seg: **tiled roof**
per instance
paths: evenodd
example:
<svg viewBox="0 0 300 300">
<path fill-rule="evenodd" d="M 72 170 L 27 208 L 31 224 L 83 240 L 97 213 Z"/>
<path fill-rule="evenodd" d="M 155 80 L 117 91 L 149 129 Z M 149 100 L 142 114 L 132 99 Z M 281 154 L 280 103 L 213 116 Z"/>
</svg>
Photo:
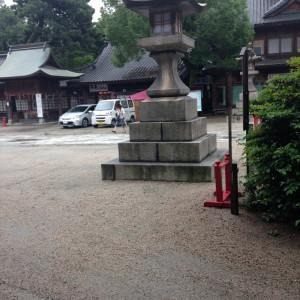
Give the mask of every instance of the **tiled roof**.
<svg viewBox="0 0 300 300">
<path fill-rule="evenodd" d="M 248 9 L 250 21 L 253 24 L 258 24 L 262 22 L 262 18 L 265 12 L 269 10 L 268 9 L 278 2 L 278 0 L 247 0 L 248 5 Z"/>
<path fill-rule="evenodd" d="M 263 60 L 255 62 L 255 66 L 258 67 L 266 67 L 273 66 L 271 67 L 282 66 L 286 66 L 287 64 L 287 60 L 289 59 L 272 58 L 264 58 Z"/>
<path fill-rule="evenodd" d="M 131 61 L 127 63 L 121 68 L 116 67 L 110 62 L 110 58 L 114 48 L 109 44 L 104 49 L 101 55 L 96 59 L 94 63 L 89 66 L 90 67 L 85 70 L 85 74 L 78 81 L 83 83 L 102 82 L 109 82 L 111 83 L 121 81 L 131 81 L 135 80 L 144 81 L 151 81 L 156 78 L 158 69 L 156 61 L 149 56 L 149 52 L 146 52 L 140 61 Z M 180 61 L 178 67 L 179 75 L 183 75 L 186 69 L 182 61 Z"/>
<path fill-rule="evenodd" d="M 72 72 L 67 70 L 63 70 L 56 61 L 54 57 L 50 48 L 47 43 L 35 43 L 33 44 L 15 45 L 11 47 L 7 55 L 6 59 L 0 67 L 0 79 L 6 79 L 17 78 L 30 77 L 38 74 L 42 74 L 46 76 L 52 77 L 67 78 L 77 78 L 83 74 Z"/>
<path fill-rule="evenodd" d="M 265 17 L 276 11 L 278 9 L 279 9 L 289 2 L 291 0 L 283 0 L 279 1 L 275 4 L 269 9 L 268 8 L 268 12 L 267 10 L 264 15 Z"/>
<path fill-rule="evenodd" d="M 267 24 L 281 22 L 300 21 L 300 13 L 280 14 L 276 16 L 270 17 L 269 16 L 288 3 L 291 0 L 247 0 L 250 22 L 255 25 L 263 24 Z"/>
</svg>

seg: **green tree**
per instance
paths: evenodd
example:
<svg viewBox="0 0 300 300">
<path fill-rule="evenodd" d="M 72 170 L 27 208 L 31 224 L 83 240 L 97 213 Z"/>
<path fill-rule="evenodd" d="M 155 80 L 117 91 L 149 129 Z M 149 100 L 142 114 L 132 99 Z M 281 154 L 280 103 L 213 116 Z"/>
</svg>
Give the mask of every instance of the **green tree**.
<svg viewBox="0 0 300 300">
<path fill-rule="evenodd" d="M 92 22 L 92 17 L 95 10 L 88 5 L 89 0 L 13 0 L 16 4 L 10 8 L 16 12 L 18 17 L 26 26 L 24 34 L 24 42 L 27 43 L 49 41 L 56 57 L 63 67 L 69 68 L 74 67 L 78 67 L 75 62 L 80 60 L 74 58 L 89 56 L 94 57 L 100 53 L 103 47 L 102 35 L 98 28 Z"/>
<path fill-rule="evenodd" d="M 277 76 L 270 80 L 261 93 L 261 97 L 251 103 L 251 112 L 263 121 L 255 129 L 255 131 L 249 133 L 246 138 L 244 153 L 248 159 L 248 163 L 252 170 L 250 174 L 245 177 L 246 180 L 244 184 L 245 188 L 246 202 L 251 208 L 255 208 L 263 211 L 263 217 L 269 221 L 287 221 L 292 222 L 297 226 L 300 222 L 300 58 L 291 58 L 290 66 L 292 67 L 290 74 L 283 76 Z"/>
<path fill-rule="evenodd" d="M 129 10 L 125 6 L 121 0 L 104 0 L 104 8 L 101 9 L 101 13 L 100 26 L 103 30 L 105 37 L 110 43 L 116 47 L 111 58 L 114 65 L 121 67 L 128 61 L 133 60 L 139 60 L 142 56 L 143 50 L 138 48 L 137 43 L 137 38 L 147 36 L 149 33 L 149 28 L 148 21 L 144 18 Z"/>
<path fill-rule="evenodd" d="M 8 7 L 6 6 L 1 6 L 0 9 L 0 29 L 1 27 L 0 34 L 0 53 L 7 53 L 9 48 L 9 45 L 23 43 L 24 41 L 24 34 L 26 26 L 23 22 L 20 22 L 20 21 L 16 15 L 16 13 Z"/>
<path fill-rule="evenodd" d="M 208 68 L 215 67 L 226 69 L 230 69 L 241 68 L 234 58 L 238 57 L 242 46 L 246 45 L 253 37 L 254 31 L 248 17 L 246 0 L 214 0 L 200 1 L 197 2 L 206 2 L 207 5 L 202 13 L 184 17 L 183 24 L 184 33 L 196 40 L 196 47 L 185 56 L 185 61 L 190 69 L 200 70 L 204 67 Z M 115 65 L 122 66 L 127 61 L 138 58 L 141 53 L 137 46 L 137 37 L 145 37 L 149 35 L 149 29 L 148 20 L 130 11 L 126 8 L 121 0 L 106 0 L 104 9 L 102 10 L 101 25 L 104 29 L 105 38 L 117 47 L 113 59 Z"/>
<path fill-rule="evenodd" d="M 207 5 L 201 14 L 191 15 L 184 18 L 183 27 L 184 33 L 196 40 L 195 47 L 192 51 L 187 54 L 187 61 L 192 69 L 215 68 L 229 70 L 239 69 L 240 65 L 236 61 L 242 47 L 246 45 L 253 38 L 254 34 L 253 25 L 250 23 L 247 10 L 247 4 L 246 0 L 206 0 Z"/>
</svg>

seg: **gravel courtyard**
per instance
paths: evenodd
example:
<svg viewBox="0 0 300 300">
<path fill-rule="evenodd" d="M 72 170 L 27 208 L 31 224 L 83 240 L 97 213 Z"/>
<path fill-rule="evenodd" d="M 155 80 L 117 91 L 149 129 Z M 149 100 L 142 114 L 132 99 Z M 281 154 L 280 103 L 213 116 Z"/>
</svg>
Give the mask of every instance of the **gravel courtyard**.
<svg viewBox="0 0 300 300">
<path fill-rule="evenodd" d="M 152 299 L 287 299 L 295 300 L 300 299 L 300 234 L 284 225 L 264 223 L 260 216 L 240 208 L 240 216 L 230 215 L 230 209 L 204 208 L 203 201 L 214 199 L 215 183 L 189 183 L 126 181 L 101 181 L 101 164 L 118 156 L 117 143 L 93 143 L 37 144 L 38 140 L 54 137 L 89 135 L 108 140 L 112 136 L 111 128 L 61 129 L 53 125 L 0 127 L 0 158 L 1 164 L 0 187 L 0 300 L 14 300 L 125 299 L 131 300 Z M 226 136 L 227 124 L 224 118 L 208 119 L 208 131 L 223 134 L 223 139 L 218 139 L 218 147 L 228 147 Z M 238 163 L 240 176 L 246 172 L 240 161 L 242 147 L 234 140 L 233 145 L 233 160 Z M 233 124 L 234 137 L 242 131 L 242 124 Z M 268 234 L 277 230 L 279 236 Z"/>
</svg>

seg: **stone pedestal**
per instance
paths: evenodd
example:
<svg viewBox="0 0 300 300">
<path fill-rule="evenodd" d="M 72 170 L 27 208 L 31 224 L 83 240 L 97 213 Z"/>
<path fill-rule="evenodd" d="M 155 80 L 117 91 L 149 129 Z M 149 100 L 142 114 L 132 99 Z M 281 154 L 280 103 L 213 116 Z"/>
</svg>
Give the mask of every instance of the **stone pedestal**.
<svg viewBox="0 0 300 300">
<path fill-rule="evenodd" d="M 259 95 L 259 93 L 255 86 L 253 82 L 254 78 L 260 72 L 253 70 L 249 70 L 248 73 L 248 85 L 249 97 L 249 101 L 253 100 L 258 99 Z M 239 96 L 239 101 L 236 102 L 236 106 L 237 107 L 232 110 L 232 122 L 237 122 L 235 123 L 243 122 L 243 94 L 242 92 Z M 253 121 L 253 117 L 251 114 L 249 117 L 249 121 Z M 243 75 L 242 71 L 240 74 Z"/>
<path fill-rule="evenodd" d="M 141 102 L 142 107 L 141 112 L 141 121 L 129 125 L 130 140 L 122 143 L 118 143 L 119 155 L 119 159 L 115 159 L 106 163 L 102 164 L 102 180 L 139 180 L 184 181 L 191 182 L 212 181 L 214 178 L 214 164 L 216 160 L 223 160 L 227 149 L 217 149 L 216 134 L 207 133 L 207 123 L 205 117 L 197 118 L 196 99 L 188 97 L 175 97 L 173 98 L 155 98 Z"/>
</svg>

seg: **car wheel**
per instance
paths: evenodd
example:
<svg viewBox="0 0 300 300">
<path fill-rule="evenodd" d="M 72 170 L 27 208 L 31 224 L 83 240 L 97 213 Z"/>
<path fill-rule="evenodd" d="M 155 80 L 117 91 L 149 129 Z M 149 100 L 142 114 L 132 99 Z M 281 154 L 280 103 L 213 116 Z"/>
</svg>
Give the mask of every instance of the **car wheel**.
<svg viewBox="0 0 300 300">
<path fill-rule="evenodd" d="M 98 123 L 97 125 L 93 125 L 94 128 L 98 128 Z"/>
<path fill-rule="evenodd" d="M 111 124 L 112 127 L 115 127 L 116 123 L 116 120 L 114 119 L 112 119 Z"/>
<path fill-rule="evenodd" d="M 135 120 L 134 116 L 131 116 L 130 121 L 130 123 L 133 123 Z"/>
<path fill-rule="evenodd" d="M 82 122 L 82 127 L 87 127 L 88 125 L 88 119 L 84 118 Z"/>
</svg>

